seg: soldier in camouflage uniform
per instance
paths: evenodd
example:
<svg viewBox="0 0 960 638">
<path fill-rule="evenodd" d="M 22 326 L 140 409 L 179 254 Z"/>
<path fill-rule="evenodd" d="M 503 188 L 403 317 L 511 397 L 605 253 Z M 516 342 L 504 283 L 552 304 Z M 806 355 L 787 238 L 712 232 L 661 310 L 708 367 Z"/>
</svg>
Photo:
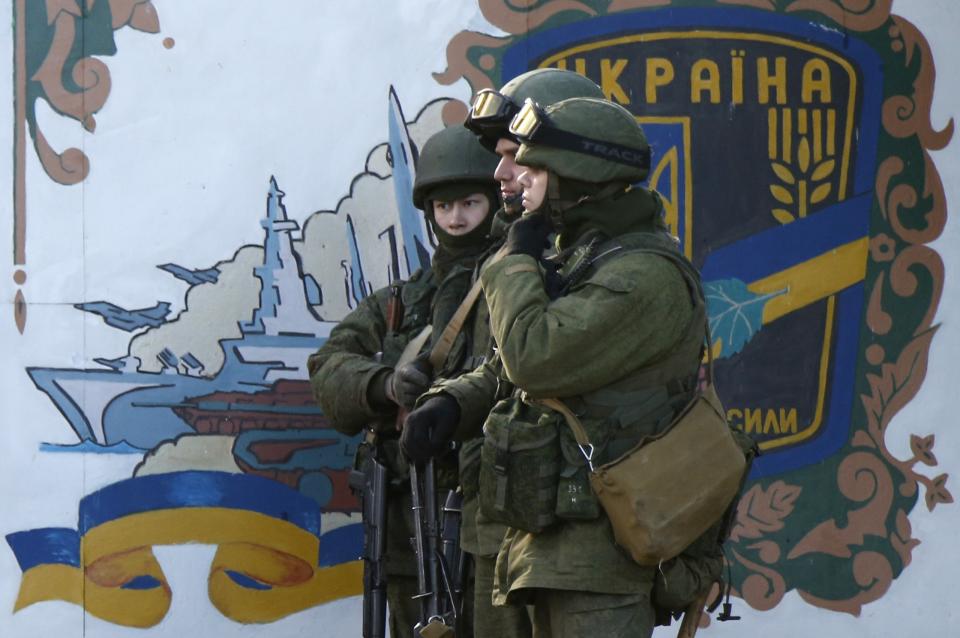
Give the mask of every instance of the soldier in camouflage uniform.
<svg viewBox="0 0 960 638">
<path fill-rule="evenodd" d="M 485 325 L 479 338 L 466 330 L 458 336 L 441 370 L 431 370 L 424 358 L 393 368 L 407 344 L 430 324 L 433 333 L 424 350 L 437 338 L 470 288 L 475 265 L 486 246 L 497 195 L 493 174 L 497 157 L 481 146 L 469 131 L 455 125 L 432 136 L 421 150 L 413 195 L 414 204 L 424 212 L 439 242 L 428 270 L 415 272 L 407 282 L 400 282 L 403 313 L 398 330 L 388 330 L 387 317 L 391 287 L 378 290 L 367 297 L 331 331 L 329 339 L 308 361 L 312 387 L 320 406 L 338 431 L 353 435 L 368 427 L 374 431 L 390 474 L 387 521 L 387 591 L 391 637 L 410 637 L 419 616 L 419 605 L 410 598 L 417 593 L 416 564 L 410 540 L 413 533 L 407 462 L 399 448 L 398 408 L 412 408 L 417 397 L 430 386 L 432 373 L 451 378 L 478 365 L 471 357 L 475 340 L 486 344 L 490 337 Z M 451 488 L 457 485 L 457 461 L 450 453 L 437 462 L 437 487 Z"/>
<path fill-rule="evenodd" d="M 523 141 L 515 160 L 530 169 L 520 177 L 526 214 L 510 227 L 501 259 L 484 267 L 481 278 L 499 358 L 480 370 L 433 389 L 406 421 L 432 432 L 445 432 L 441 418 L 454 413 L 460 429 L 477 414 L 488 412 L 487 431 L 555 421 L 561 444 L 555 503 L 505 503 L 506 510 L 542 508 L 551 523 L 537 531 L 509 528 L 496 561 L 495 604 L 533 604 L 535 636 L 651 636 L 655 620 L 652 598 L 656 569 L 638 565 L 615 543 L 609 521 L 598 505 L 587 481 L 587 464 L 563 420 L 535 400 L 558 397 L 580 417 L 594 446 L 593 463 L 602 464 L 620 456 L 644 437 L 661 431 L 694 394 L 704 338 L 701 306 L 688 287 L 680 266 L 661 254 L 667 252 L 681 260 L 675 241 L 667 235 L 659 195 L 633 184 L 645 178 L 649 169 L 649 145 L 631 113 L 603 99 L 568 99 L 541 110 L 532 104 L 514 118 L 511 129 Z M 718 558 L 676 571 L 683 577 L 669 586 L 697 593 L 713 582 L 720 563 Z M 549 232 L 557 231 L 557 273 L 538 263 Z"/>
<path fill-rule="evenodd" d="M 494 176 L 500 184 L 503 207 L 495 214 L 487 256 L 491 255 L 502 246 L 509 226 L 520 215 L 522 188 L 517 180 L 524 168 L 515 164 L 515 155 L 521 144 L 508 130 L 509 122 L 528 98 L 545 105 L 572 97 L 603 97 L 601 89 L 589 79 L 576 73 L 554 69 L 537 69 L 523 74 L 511 80 L 498 91 L 484 90 L 477 94 L 465 125 L 479 136 L 481 144 L 497 152 L 500 157 Z M 495 559 L 507 526 L 484 517 L 480 511 L 477 495 L 481 444 L 483 440 L 481 427 L 485 411 L 464 422 L 465 427 L 459 431 L 457 439 L 462 443 L 460 458 L 461 484 L 464 493 L 461 544 L 462 548 L 471 554 L 475 568 L 474 593 L 474 632 L 476 636 L 496 636 L 500 638 L 525 638 L 531 635 L 531 622 L 524 606 L 492 606 Z M 486 361 L 492 358 L 492 341 L 489 337 L 488 311 L 482 295 L 471 318 L 471 332 L 477 336 L 474 355 Z M 404 444 L 414 458 L 427 459 L 434 451 L 428 440 L 413 440 L 414 435 L 427 433 L 413 427 L 405 437 Z M 450 380 L 440 379 L 437 387 L 442 389 Z M 485 330 L 489 341 L 481 342 L 479 337 Z"/>
</svg>

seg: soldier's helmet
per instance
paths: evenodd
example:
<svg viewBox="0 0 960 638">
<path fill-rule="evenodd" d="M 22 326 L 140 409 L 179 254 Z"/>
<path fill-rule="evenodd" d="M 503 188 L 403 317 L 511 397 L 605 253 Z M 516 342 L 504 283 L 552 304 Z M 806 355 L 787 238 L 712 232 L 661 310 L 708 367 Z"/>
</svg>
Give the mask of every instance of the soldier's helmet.
<svg viewBox="0 0 960 638">
<path fill-rule="evenodd" d="M 516 139 L 509 133 L 509 123 L 528 98 L 541 105 L 548 105 L 573 97 L 595 98 L 602 99 L 604 95 L 600 87 L 586 77 L 574 72 L 552 68 L 528 71 L 507 82 L 500 90 L 484 89 L 476 94 L 464 125 L 479 136 L 482 144 L 492 150 L 500 138 Z"/>
<path fill-rule="evenodd" d="M 497 182 L 492 178 L 499 158 L 482 146 L 474 135 L 461 126 L 451 126 L 440 131 L 429 138 L 420 152 L 412 196 L 414 205 L 424 211 L 427 199 L 435 199 L 434 194 L 443 187 L 450 186 L 465 194 L 471 192 L 496 193 Z M 490 201 L 491 208 L 496 208 L 496 201 Z"/>
<path fill-rule="evenodd" d="M 515 159 L 518 164 L 546 169 L 558 176 L 593 183 L 620 182 L 633 183 L 643 180 L 650 171 L 650 148 L 643 130 L 632 114 L 624 108 L 607 100 L 588 98 L 571 98 L 543 108 L 531 100 L 527 101 L 511 122 L 510 131 L 522 142 Z"/>
</svg>

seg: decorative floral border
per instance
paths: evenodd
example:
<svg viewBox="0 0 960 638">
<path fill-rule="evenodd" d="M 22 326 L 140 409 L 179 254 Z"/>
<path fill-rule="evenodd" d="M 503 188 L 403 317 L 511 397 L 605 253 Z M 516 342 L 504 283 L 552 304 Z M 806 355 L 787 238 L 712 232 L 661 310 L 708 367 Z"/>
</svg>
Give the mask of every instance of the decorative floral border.
<svg viewBox="0 0 960 638">
<path fill-rule="evenodd" d="M 92 54 L 86 54 L 84 20 L 106 3 L 111 27 L 114 31 L 127 26 L 146 33 L 158 33 L 160 29 L 158 13 L 150 0 L 45 0 L 46 29 L 51 32 L 46 51 L 28 51 L 28 47 L 37 45 L 28 36 L 28 0 L 15 0 L 13 9 L 14 41 L 14 152 L 13 201 L 14 206 L 13 245 L 14 281 L 18 288 L 14 301 L 14 321 L 20 333 L 24 333 L 27 317 L 27 304 L 22 288 L 26 282 L 26 230 L 27 226 L 26 161 L 27 135 L 31 138 L 42 167 L 51 179 L 65 186 L 82 182 L 89 173 L 89 157 L 80 149 L 71 147 L 59 152 L 48 142 L 36 119 L 36 99 L 44 99 L 56 113 L 78 121 L 87 132 L 94 132 L 96 125 L 94 114 L 104 106 L 111 90 L 110 72 L 106 64 Z M 34 74 L 28 78 L 27 60 L 29 55 L 42 55 L 42 62 Z M 35 9 L 40 0 L 29 0 Z M 78 43 L 83 55 L 76 55 Z M 33 96 L 33 86 L 39 88 Z"/>
<path fill-rule="evenodd" d="M 894 416 L 916 395 L 926 375 L 928 353 L 937 328 L 933 323 L 944 281 L 943 261 L 928 244 L 941 235 L 947 216 L 944 188 L 929 151 L 943 149 L 953 137 L 953 120 L 938 130 L 930 120 L 936 70 L 928 42 L 912 23 L 891 13 L 892 0 L 516 0 L 477 0 L 485 19 L 508 35 L 500 37 L 469 31 L 457 33 L 447 47 L 448 67 L 433 78 L 445 86 L 465 78 L 474 91 L 503 83 L 499 75 L 503 51 L 535 30 L 618 12 L 677 6 L 719 7 L 736 6 L 800 15 L 852 32 L 870 44 L 885 60 L 886 97 L 883 106 L 866 286 L 869 295 L 857 390 L 864 410 L 854 409 L 852 438 L 831 464 L 822 465 L 816 478 L 818 486 L 840 492 L 848 504 L 845 512 L 824 514 L 797 507 L 805 495 L 815 503 L 814 487 L 807 487 L 809 473 L 795 486 L 778 477 L 749 484 L 740 504 L 727 552 L 735 592 L 757 610 L 773 609 L 792 588 L 814 606 L 859 615 L 863 605 L 880 598 L 911 559 L 911 552 L 920 541 L 912 537 L 909 516 L 922 484 L 927 508 L 953 502 L 945 472 L 931 478 L 919 468 L 937 466 L 933 435 L 911 435 L 912 458 L 899 460 L 887 447 L 887 428 Z M 832 568 L 843 584 L 828 596 L 797 574 Z M 465 104 L 450 109 L 451 121 L 465 112 Z"/>
</svg>

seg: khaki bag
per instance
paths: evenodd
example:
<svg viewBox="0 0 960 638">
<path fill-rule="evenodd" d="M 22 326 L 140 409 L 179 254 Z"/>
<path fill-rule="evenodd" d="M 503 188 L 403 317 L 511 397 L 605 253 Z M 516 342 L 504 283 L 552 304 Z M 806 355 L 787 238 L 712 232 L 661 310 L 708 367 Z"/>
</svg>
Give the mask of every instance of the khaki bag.
<svg viewBox="0 0 960 638">
<path fill-rule="evenodd" d="M 708 324 L 706 328 L 707 376 L 705 385 L 662 433 L 644 439 L 618 459 L 595 468 L 592 459 L 594 449 L 579 418 L 559 399 L 543 399 L 538 401 L 563 415 L 588 463 L 592 488 L 610 520 L 616 540 L 640 565 L 657 565 L 678 555 L 721 517 L 740 490 L 747 466 L 747 461 L 728 424 L 723 407 L 714 388 L 711 343 Z"/>
</svg>

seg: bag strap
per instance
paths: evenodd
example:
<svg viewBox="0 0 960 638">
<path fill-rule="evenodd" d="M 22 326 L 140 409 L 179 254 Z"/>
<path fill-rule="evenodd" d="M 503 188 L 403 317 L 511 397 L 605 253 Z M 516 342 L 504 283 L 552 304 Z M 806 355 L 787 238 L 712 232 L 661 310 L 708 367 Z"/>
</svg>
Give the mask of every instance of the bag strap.
<svg viewBox="0 0 960 638">
<path fill-rule="evenodd" d="M 558 412 L 563 416 L 566 422 L 571 429 L 580 450 L 587 462 L 590 472 L 594 471 L 592 460 L 594 452 L 594 446 L 589 442 L 589 438 L 583 424 L 573 411 L 564 403 L 559 399 L 554 398 L 536 399 L 531 399 L 524 394 L 524 400 L 542 405 Z"/>
</svg>

